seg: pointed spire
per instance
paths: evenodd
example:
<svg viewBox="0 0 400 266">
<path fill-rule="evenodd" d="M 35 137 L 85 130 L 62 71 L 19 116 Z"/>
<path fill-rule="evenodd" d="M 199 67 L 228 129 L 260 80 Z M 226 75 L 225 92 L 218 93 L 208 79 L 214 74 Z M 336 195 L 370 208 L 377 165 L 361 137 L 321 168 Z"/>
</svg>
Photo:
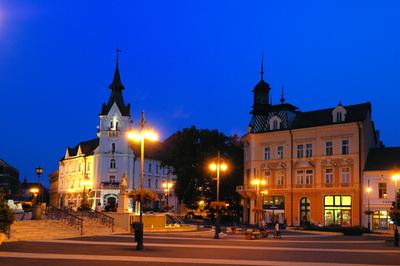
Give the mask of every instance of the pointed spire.
<svg viewBox="0 0 400 266">
<path fill-rule="evenodd" d="M 282 105 L 285 101 L 284 94 L 284 87 L 282 86 L 281 96 L 280 101 Z"/>
<path fill-rule="evenodd" d="M 121 51 L 118 47 L 116 50 L 116 66 L 114 74 L 114 77 L 112 82 L 109 86 L 110 89 L 114 91 L 114 90 L 118 91 L 122 91 L 124 88 L 124 87 L 121 81 L 119 69 L 119 54 Z"/>
<path fill-rule="evenodd" d="M 262 49 L 262 54 L 261 67 L 261 71 L 260 72 L 261 76 L 261 80 L 265 79 L 264 78 L 264 69 L 263 56 L 264 58 L 263 54 L 263 50 Z"/>
</svg>

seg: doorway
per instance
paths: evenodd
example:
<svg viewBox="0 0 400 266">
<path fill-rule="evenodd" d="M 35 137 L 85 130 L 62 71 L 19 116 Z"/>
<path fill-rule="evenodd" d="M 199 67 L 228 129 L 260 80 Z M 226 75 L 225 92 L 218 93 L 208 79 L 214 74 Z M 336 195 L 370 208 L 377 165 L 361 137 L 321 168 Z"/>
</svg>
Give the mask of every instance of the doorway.
<svg viewBox="0 0 400 266">
<path fill-rule="evenodd" d="M 310 200 L 306 197 L 302 197 L 300 201 L 300 226 L 303 226 L 305 222 L 306 223 L 309 223 L 310 221 Z"/>
</svg>

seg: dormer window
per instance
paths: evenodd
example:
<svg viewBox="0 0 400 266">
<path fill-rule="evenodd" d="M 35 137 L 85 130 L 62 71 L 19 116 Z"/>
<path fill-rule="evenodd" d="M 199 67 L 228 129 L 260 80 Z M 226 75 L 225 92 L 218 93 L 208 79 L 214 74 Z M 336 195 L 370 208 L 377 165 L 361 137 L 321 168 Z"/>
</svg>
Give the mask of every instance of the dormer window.
<svg viewBox="0 0 400 266">
<path fill-rule="evenodd" d="M 332 112 L 333 123 L 339 123 L 344 122 L 346 118 L 346 114 L 347 112 L 345 108 L 339 103 L 339 104 Z"/>
<path fill-rule="evenodd" d="M 269 125 L 270 130 L 279 130 L 281 125 L 281 120 L 278 116 L 274 116 L 270 118 Z"/>
</svg>

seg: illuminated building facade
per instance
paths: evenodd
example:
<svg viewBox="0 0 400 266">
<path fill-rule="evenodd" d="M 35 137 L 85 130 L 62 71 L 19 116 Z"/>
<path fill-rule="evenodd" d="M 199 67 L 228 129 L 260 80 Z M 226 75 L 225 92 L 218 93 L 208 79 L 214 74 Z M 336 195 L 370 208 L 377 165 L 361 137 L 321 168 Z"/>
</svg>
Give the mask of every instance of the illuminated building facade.
<svg viewBox="0 0 400 266">
<path fill-rule="evenodd" d="M 267 223 L 279 222 L 294 226 L 298 226 L 307 222 L 324 225 L 337 224 L 346 226 L 362 224 L 363 184 L 363 171 L 369 148 L 377 147 L 380 143 L 371 118 L 371 103 L 365 103 L 345 106 L 340 103 L 334 108 L 303 112 L 298 107 L 286 102 L 282 95 L 279 104 L 272 104 L 269 95 L 271 89 L 268 83 L 263 80 L 263 67 L 261 73 L 261 79 L 254 89 L 254 103 L 251 113 L 252 117 L 247 134 L 242 137 L 244 148 L 244 185 L 237 188 L 237 192 L 241 194 L 244 213 L 243 221 L 252 224 L 257 223 L 256 217 L 263 217 Z M 258 189 L 262 193 L 257 193 L 257 189 L 250 182 L 255 179 L 265 180 L 266 185 Z M 257 215 L 261 211 L 262 216 Z"/>
<path fill-rule="evenodd" d="M 127 132 L 133 128 L 130 111 L 130 104 L 125 104 L 122 92 L 125 89 L 120 78 L 118 58 L 113 80 L 109 87 L 111 91 L 108 102 L 103 104 L 99 115 L 100 121 L 96 138 L 81 142 L 73 148 L 67 147 L 64 157 L 59 161 L 58 182 L 58 206 L 80 206 L 85 196 L 93 210 L 100 202 L 102 209 L 108 205 L 113 210 L 117 204 L 122 182 L 126 183 L 127 190 L 132 190 L 140 187 L 140 150 L 127 139 Z M 168 179 L 175 180 L 167 168 L 161 166 L 160 156 L 162 143 L 146 144 L 145 155 L 145 179 L 144 188 L 150 188 L 158 194 L 158 198 L 152 207 L 161 208 L 166 200 L 162 186 L 162 182 Z M 176 205 L 176 200 L 173 196 L 169 202 Z"/>
</svg>

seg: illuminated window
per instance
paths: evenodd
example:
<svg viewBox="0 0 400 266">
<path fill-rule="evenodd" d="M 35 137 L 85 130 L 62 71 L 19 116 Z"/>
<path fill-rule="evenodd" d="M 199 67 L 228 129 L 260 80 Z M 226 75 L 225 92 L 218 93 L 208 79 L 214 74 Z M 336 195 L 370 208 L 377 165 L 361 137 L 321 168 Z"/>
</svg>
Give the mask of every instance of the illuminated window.
<svg viewBox="0 0 400 266">
<path fill-rule="evenodd" d="M 325 225 L 338 224 L 338 225 L 349 226 L 351 225 L 352 209 L 352 201 L 351 196 L 339 195 L 333 196 L 325 196 L 324 201 L 324 217 Z"/>
<path fill-rule="evenodd" d="M 264 171 L 264 176 L 266 183 L 266 185 L 269 185 L 270 184 L 271 176 L 271 171 Z"/>
<path fill-rule="evenodd" d="M 382 199 L 386 199 L 387 197 L 387 183 L 385 182 L 381 182 L 383 183 L 378 183 L 378 188 L 379 198 Z"/>
</svg>

